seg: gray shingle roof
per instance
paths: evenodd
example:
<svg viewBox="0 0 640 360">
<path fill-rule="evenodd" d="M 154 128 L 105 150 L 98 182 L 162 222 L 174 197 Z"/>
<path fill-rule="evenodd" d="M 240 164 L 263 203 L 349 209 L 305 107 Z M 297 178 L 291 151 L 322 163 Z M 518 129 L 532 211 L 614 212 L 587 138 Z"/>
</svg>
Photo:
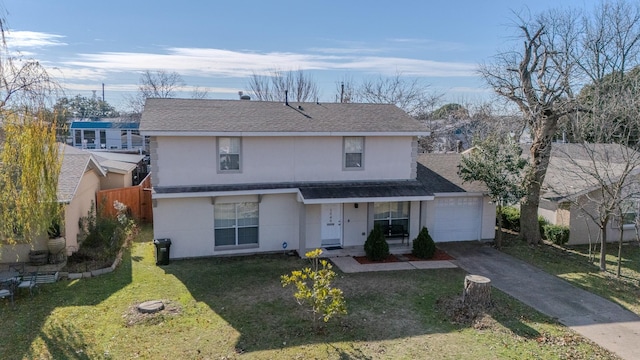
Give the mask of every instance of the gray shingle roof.
<svg viewBox="0 0 640 360">
<path fill-rule="evenodd" d="M 75 195 L 77 189 L 84 173 L 91 167 L 96 167 L 97 164 L 90 153 L 70 146 L 59 143 L 59 153 L 62 158 L 61 170 L 58 179 L 57 197 L 59 202 L 67 203 L 71 201 Z"/>
<path fill-rule="evenodd" d="M 146 101 L 140 124 L 140 131 L 147 132 L 277 132 L 331 132 L 335 133 L 372 132 L 427 132 L 426 126 L 408 115 L 396 106 L 387 104 L 321 103 L 296 103 L 290 102 L 288 106 L 280 102 L 272 102 L 237 100 L 185 99 L 163 99 L 151 98 Z"/>
<path fill-rule="evenodd" d="M 550 161 L 542 187 L 541 197 L 552 200 L 561 201 L 593 190 L 599 187 L 602 181 L 611 182 L 617 181 L 624 172 L 629 170 L 625 169 L 629 164 L 637 168 L 640 163 L 640 154 L 631 149 L 618 144 L 577 144 L 553 143 Z M 528 149 L 522 153 L 528 158 L 530 155 Z M 598 176 L 593 174 L 597 171 Z"/>
<path fill-rule="evenodd" d="M 418 165 L 418 180 L 429 182 L 434 189 L 433 193 L 444 192 L 462 192 L 460 191 L 483 193 L 487 192 L 486 186 L 479 182 L 470 182 L 464 183 L 457 173 L 460 160 L 462 155 L 458 153 L 429 153 L 425 154 L 420 154 L 417 159 L 419 165 L 423 165 L 426 169 L 422 169 Z M 420 171 L 424 173 L 420 177 Z"/>
<path fill-rule="evenodd" d="M 364 198 L 409 197 L 415 197 L 430 196 L 431 194 L 420 182 L 413 180 L 400 180 L 396 181 L 364 181 L 342 182 L 297 182 L 275 183 L 242 184 L 222 185 L 182 186 L 184 187 L 157 187 L 153 189 L 160 194 L 167 193 L 213 192 L 242 191 L 279 189 L 299 189 L 302 195 L 306 199 L 329 199 Z"/>
</svg>

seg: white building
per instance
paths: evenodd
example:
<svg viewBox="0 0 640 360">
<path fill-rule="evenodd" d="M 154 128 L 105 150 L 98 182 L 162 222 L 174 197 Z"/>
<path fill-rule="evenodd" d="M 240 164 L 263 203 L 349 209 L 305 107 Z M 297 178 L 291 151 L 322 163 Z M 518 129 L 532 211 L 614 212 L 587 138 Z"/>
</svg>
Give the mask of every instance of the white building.
<svg viewBox="0 0 640 360">
<path fill-rule="evenodd" d="M 331 246 L 362 246 L 376 222 L 392 232 L 391 237 L 414 239 L 423 226 L 435 226 L 444 218 L 450 217 L 470 228 L 460 232 L 446 232 L 458 226 L 442 225 L 433 238 L 437 241 L 494 239 L 495 209 L 481 192 L 468 192 L 418 163 L 417 137 L 429 135 L 424 126 L 393 105 L 371 104 L 339 104 L 259 102 L 240 100 L 147 99 L 140 125 L 141 134 L 150 137 L 150 146 L 154 207 L 154 238 L 171 238 L 171 257 L 176 258 L 289 250 L 298 250 L 302 255 L 308 249 Z M 471 206 L 475 211 L 461 211 Z"/>
</svg>

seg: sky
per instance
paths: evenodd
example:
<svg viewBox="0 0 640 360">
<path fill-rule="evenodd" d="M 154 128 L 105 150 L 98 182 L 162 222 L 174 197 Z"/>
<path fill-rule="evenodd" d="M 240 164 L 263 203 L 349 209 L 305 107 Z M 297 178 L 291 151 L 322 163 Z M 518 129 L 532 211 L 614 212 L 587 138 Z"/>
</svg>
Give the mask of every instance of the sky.
<svg viewBox="0 0 640 360">
<path fill-rule="evenodd" d="M 238 91 L 248 92 L 249 77 L 253 74 L 267 74 L 275 70 L 302 70 L 319 85 L 321 102 L 335 101 L 338 85 L 344 78 L 356 83 L 397 75 L 418 81 L 437 93 L 444 94 L 443 102 L 482 102 L 492 95 L 476 71 L 479 64 L 491 61 L 492 56 L 515 46 L 515 14 L 535 14 L 548 9 L 571 6 L 592 9 L 596 0 L 488 0 L 376 1 L 342 0 L 253 1 L 188 0 L 176 1 L 106 0 L 102 1 L 72 0 L 5 0 L 0 3 L 4 8 L 9 30 L 7 40 L 9 49 L 26 58 L 38 60 L 61 85 L 66 96 L 92 96 L 94 89 L 101 98 L 103 83 L 105 100 L 120 110 L 126 110 L 126 96 L 136 93 L 141 72 L 160 70 L 180 73 L 186 85 L 178 95 L 189 98 L 194 87 L 208 90 L 208 97 L 216 99 L 238 99 Z"/>
</svg>

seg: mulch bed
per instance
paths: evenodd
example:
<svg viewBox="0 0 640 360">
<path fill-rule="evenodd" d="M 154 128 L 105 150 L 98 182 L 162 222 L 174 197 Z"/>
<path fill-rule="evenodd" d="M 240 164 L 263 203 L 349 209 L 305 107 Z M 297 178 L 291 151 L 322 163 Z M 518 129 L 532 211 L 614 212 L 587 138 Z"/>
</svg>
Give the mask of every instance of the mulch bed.
<svg viewBox="0 0 640 360">
<path fill-rule="evenodd" d="M 425 261 L 448 260 L 454 260 L 454 258 L 449 255 L 445 252 L 437 248 L 433 257 L 429 259 L 424 259 L 416 257 L 409 253 L 397 256 L 392 254 L 384 260 L 380 261 L 374 261 L 370 260 L 365 256 L 355 256 L 353 257 L 358 263 L 363 264 L 369 264 L 388 263 L 408 261 Z"/>
</svg>

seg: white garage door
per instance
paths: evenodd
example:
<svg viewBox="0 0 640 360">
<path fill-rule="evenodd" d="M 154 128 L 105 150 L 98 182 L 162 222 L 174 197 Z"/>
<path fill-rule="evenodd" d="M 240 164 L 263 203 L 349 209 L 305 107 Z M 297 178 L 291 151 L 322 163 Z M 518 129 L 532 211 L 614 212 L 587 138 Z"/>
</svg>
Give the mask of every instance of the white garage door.
<svg viewBox="0 0 640 360">
<path fill-rule="evenodd" d="M 449 241 L 458 241 L 479 240 L 481 232 L 481 197 L 452 197 L 450 198 L 436 198 L 434 229 L 432 233 L 434 241 L 442 242 Z"/>
</svg>

